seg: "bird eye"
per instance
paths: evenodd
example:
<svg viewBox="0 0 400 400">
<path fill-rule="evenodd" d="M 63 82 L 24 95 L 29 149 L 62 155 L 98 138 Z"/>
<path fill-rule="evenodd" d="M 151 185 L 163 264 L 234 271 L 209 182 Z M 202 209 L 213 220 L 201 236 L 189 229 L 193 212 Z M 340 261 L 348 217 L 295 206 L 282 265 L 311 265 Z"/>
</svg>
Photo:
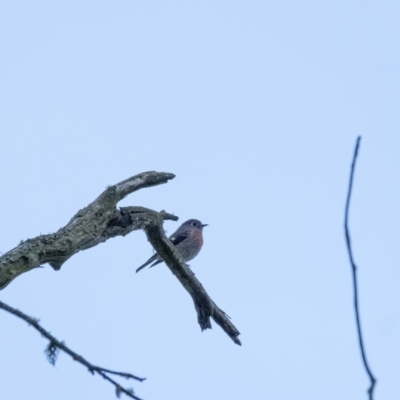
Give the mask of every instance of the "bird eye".
<svg viewBox="0 0 400 400">
<path fill-rule="evenodd" d="M 193 227 L 194 226 L 197 226 L 196 222 L 192 222 Z"/>
</svg>

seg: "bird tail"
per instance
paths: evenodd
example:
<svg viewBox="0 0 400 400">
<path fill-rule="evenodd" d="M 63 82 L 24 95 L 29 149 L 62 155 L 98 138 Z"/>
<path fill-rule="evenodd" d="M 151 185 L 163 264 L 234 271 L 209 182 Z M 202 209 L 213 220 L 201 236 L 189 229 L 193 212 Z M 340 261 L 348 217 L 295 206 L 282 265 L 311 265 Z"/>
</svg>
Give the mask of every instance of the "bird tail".
<svg viewBox="0 0 400 400">
<path fill-rule="evenodd" d="M 136 270 L 136 274 L 138 272 L 150 264 L 153 263 L 150 267 L 152 267 L 164 261 L 160 259 L 157 253 L 156 253 L 151 257 L 141 266 Z"/>
</svg>

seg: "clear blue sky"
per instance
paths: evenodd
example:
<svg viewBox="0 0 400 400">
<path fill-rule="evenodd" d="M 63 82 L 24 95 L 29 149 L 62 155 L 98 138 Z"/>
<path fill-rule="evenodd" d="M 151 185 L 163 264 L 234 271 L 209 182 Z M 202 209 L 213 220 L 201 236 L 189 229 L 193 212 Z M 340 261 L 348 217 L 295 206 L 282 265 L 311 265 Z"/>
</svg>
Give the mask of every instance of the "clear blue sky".
<svg viewBox="0 0 400 400">
<path fill-rule="evenodd" d="M 174 213 L 183 221 L 195 217 L 207 224 L 203 252 L 189 264 L 217 304 L 231 316 L 241 332 L 242 347 L 235 346 L 218 327 L 201 333 L 191 299 L 166 267 L 161 265 L 135 275 L 135 271 L 153 252 L 142 231 L 118 238 L 72 257 L 58 273 L 46 266 L 19 277 L 0 293 L 0 299 L 36 317 L 58 338 L 95 364 L 148 377 L 145 383 L 133 383 L 137 395 L 144 399 L 365 400 L 368 381 L 361 365 L 352 306 L 351 276 L 343 235 L 343 218 L 350 163 L 357 134 L 363 136 L 356 176 L 350 222 L 360 282 L 361 314 L 369 360 L 378 380 L 376 399 L 394 399 L 398 395 L 400 342 L 399 192 L 400 150 L 400 5 L 395 1 L 286 2 L 245 1 L 168 1 L 4 2 L 0 7 L 0 126 L 1 140 L 0 179 L 2 184 L 0 250 L 4 254 L 21 240 L 57 230 L 108 186 L 140 172 L 154 170 L 176 173 L 177 177 L 168 184 L 138 192 L 123 200 L 120 205 L 138 205 Z M 42 353 L 47 343 L 31 327 L 10 315 L 0 311 L 0 375 L 2 398 L 9 400 L 115 399 L 113 388 L 62 354 L 54 369 Z M 180 223 L 166 222 L 167 233 L 172 233 Z"/>
</svg>

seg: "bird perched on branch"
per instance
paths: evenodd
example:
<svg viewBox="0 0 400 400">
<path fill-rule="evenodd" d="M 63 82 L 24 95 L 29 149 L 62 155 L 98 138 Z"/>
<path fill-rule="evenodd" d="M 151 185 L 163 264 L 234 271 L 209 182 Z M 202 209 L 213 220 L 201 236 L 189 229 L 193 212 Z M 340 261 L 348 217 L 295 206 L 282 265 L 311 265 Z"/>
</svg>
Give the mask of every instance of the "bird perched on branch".
<svg viewBox="0 0 400 400">
<path fill-rule="evenodd" d="M 209 224 L 202 224 L 198 219 L 190 219 L 182 224 L 169 238 L 181 255 L 185 262 L 189 261 L 196 257 L 203 245 L 203 236 L 202 229 Z M 150 268 L 165 261 L 156 253 L 135 271 L 138 272 L 151 263 Z"/>
</svg>

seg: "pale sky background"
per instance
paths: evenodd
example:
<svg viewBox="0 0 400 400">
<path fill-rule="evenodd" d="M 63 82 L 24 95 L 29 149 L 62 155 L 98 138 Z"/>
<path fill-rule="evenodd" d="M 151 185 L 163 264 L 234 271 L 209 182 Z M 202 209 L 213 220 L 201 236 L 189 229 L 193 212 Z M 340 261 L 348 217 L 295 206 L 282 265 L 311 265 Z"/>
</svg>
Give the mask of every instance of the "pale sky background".
<svg viewBox="0 0 400 400">
<path fill-rule="evenodd" d="M 0 251 L 5 253 L 24 239 L 59 230 L 77 211 L 95 199 L 107 186 L 149 169 L 174 173 L 177 177 L 168 184 L 134 193 L 119 205 L 138 205 L 177 214 L 181 221 L 164 224 L 169 235 L 189 217 L 206 222 L 204 250 L 189 264 L 217 304 L 230 315 L 241 333 L 242 347 L 236 346 L 215 324 L 213 329 L 201 333 L 191 298 L 163 264 L 136 275 L 135 271 L 153 252 L 142 231 L 110 241 L 75 256 L 56 273 L 48 265 L 20 276 L 0 293 L 0 299 L 39 319 L 46 329 L 94 364 L 147 377 L 145 383 L 122 381 L 143 399 L 238 400 L 365 400 L 368 382 L 359 353 L 352 304 L 351 273 L 343 236 L 343 214 L 351 160 L 357 135 L 363 135 L 356 175 L 350 223 L 359 275 L 362 322 L 369 361 L 378 380 L 376 400 L 398 399 L 400 362 L 399 178 L 400 164 L 400 6 L 398 1 L 241 1 L 83 1 L 4 1 L 0 7 L 0 144 L 1 218 Z M 24 322 L 0 310 L 0 380 L 2 400 L 115 399 L 113 387 L 61 353 L 55 368 L 48 363 L 43 352 L 48 342 Z"/>
</svg>

